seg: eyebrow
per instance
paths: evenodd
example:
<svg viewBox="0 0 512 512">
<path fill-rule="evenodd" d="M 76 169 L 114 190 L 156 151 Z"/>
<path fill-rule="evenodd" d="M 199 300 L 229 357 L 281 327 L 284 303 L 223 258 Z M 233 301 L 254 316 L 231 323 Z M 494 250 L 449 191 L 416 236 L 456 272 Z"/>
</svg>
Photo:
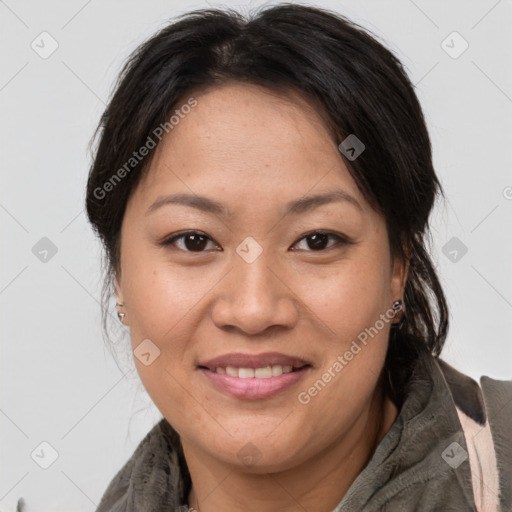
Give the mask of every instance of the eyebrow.
<svg viewBox="0 0 512 512">
<path fill-rule="evenodd" d="M 160 197 L 147 209 L 146 216 L 158 209 L 166 205 L 175 204 L 192 207 L 205 212 L 225 217 L 232 216 L 231 211 L 225 205 L 207 197 L 184 193 L 179 193 Z M 342 190 L 335 190 L 330 192 L 304 197 L 297 200 L 291 201 L 286 204 L 284 215 L 305 213 L 320 206 L 336 202 L 343 202 L 353 206 L 362 212 L 364 211 L 361 205 L 353 196 Z"/>
</svg>

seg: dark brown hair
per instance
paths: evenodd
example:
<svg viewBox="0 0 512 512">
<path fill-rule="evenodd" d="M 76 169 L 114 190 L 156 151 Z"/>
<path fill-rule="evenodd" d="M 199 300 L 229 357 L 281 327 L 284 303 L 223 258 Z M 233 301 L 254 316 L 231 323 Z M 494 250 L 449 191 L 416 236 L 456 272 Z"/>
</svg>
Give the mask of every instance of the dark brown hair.
<svg viewBox="0 0 512 512">
<path fill-rule="evenodd" d="M 422 111 L 412 85 L 399 60 L 367 30 L 338 14 L 319 8 L 286 3 L 270 7 L 246 17 L 233 10 L 206 9 L 187 13 L 170 24 L 136 49 L 124 66 L 96 133 L 98 142 L 87 185 L 86 207 L 89 219 L 104 244 L 107 264 L 103 300 L 106 314 L 112 291 L 113 276 L 118 269 L 120 229 L 127 201 L 151 161 L 152 152 L 129 168 L 125 165 L 137 150 L 146 144 L 156 128 L 167 123 L 172 112 L 193 92 L 230 81 L 257 84 L 282 94 L 295 90 L 318 108 L 338 145 L 351 133 L 365 144 L 365 151 L 356 160 L 344 159 L 351 175 L 369 203 L 385 218 L 392 255 L 410 260 L 410 264 L 404 297 L 405 314 L 400 325 L 392 329 L 384 373 L 388 373 L 387 392 L 398 404 L 402 391 L 400 386 L 419 350 L 427 348 L 435 357 L 441 352 L 448 331 L 448 310 L 443 291 L 427 249 L 429 217 L 437 195 L 443 193 L 432 163 L 431 146 Z M 124 166 L 123 180 L 112 182 L 113 176 Z"/>
</svg>

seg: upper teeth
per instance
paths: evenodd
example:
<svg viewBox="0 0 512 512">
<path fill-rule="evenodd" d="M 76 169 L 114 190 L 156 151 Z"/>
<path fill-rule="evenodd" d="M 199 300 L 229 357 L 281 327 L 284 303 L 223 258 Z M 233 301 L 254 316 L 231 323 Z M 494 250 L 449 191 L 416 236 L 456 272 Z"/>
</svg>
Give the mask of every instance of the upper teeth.
<svg viewBox="0 0 512 512">
<path fill-rule="evenodd" d="M 218 367 L 214 370 L 220 374 L 226 374 L 230 376 L 241 378 L 270 378 L 279 376 L 284 373 L 290 373 L 293 369 L 292 365 L 274 365 L 258 368 L 241 368 L 230 366 L 225 367 L 227 368 Z"/>
</svg>

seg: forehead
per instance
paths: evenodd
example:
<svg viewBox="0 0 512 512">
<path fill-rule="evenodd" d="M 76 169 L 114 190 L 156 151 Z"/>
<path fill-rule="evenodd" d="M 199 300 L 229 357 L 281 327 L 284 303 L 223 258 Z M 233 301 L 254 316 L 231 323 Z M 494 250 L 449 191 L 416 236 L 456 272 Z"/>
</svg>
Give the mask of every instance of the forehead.
<svg viewBox="0 0 512 512">
<path fill-rule="evenodd" d="M 140 185 L 140 193 L 153 199 L 156 192 L 165 189 L 170 192 L 176 189 L 191 193 L 205 193 L 215 189 L 219 198 L 242 198 L 249 194 L 253 199 L 260 198 L 286 201 L 286 197 L 297 198 L 310 193 L 324 192 L 333 188 L 341 188 L 364 204 L 364 199 L 344 163 L 335 141 L 317 109 L 294 92 L 285 96 L 256 85 L 232 83 L 193 95 L 198 104 L 189 113 L 183 116 L 157 147 L 150 168 Z"/>
<path fill-rule="evenodd" d="M 205 92 L 197 97 L 198 104 L 186 119 L 170 133 L 167 142 L 176 145 L 192 135 L 202 147 L 218 151 L 229 148 L 215 145 L 224 142 L 230 144 L 230 152 L 236 151 L 234 156 L 255 151 L 259 157 L 265 152 L 280 153 L 312 154 L 315 150 L 329 146 L 337 147 L 316 109 L 296 93 L 291 91 L 284 95 L 256 85 L 231 83 Z"/>
</svg>

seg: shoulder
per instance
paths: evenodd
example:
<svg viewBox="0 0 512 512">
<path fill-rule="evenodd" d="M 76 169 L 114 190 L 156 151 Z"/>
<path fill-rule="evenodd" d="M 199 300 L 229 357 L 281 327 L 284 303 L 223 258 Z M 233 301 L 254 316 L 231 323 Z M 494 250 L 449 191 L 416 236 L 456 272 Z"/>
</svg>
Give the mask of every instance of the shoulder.
<svg viewBox="0 0 512 512">
<path fill-rule="evenodd" d="M 471 377 L 457 370 L 439 357 L 437 363 L 447 383 L 456 406 L 468 416 L 480 424 L 484 424 L 488 420 L 493 428 L 500 429 L 512 426 L 512 380 L 498 380 L 485 376 L 481 376 L 479 384 Z"/>
<path fill-rule="evenodd" d="M 483 375 L 480 379 L 480 383 L 482 388 L 486 405 L 491 411 L 493 415 L 496 414 L 501 416 L 501 420 L 512 421 L 512 380 L 497 380 Z"/>
<path fill-rule="evenodd" d="M 510 440 L 512 429 L 512 380 L 496 380 L 486 376 L 482 376 L 480 380 L 490 429 L 494 444 L 498 467 L 501 496 L 504 506 L 503 510 L 512 510 L 512 444 Z"/>
<path fill-rule="evenodd" d="M 449 387 L 466 441 L 471 469 L 475 502 L 480 505 L 479 510 L 499 510 L 499 506 L 504 510 L 512 509 L 512 445 L 509 440 L 512 427 L 512 380 L 497 380 L 484 375 L 480 379 L 480 386 L 474 379 L 460 372 L 441 359 L 436 360 Z"/>
</svg>

